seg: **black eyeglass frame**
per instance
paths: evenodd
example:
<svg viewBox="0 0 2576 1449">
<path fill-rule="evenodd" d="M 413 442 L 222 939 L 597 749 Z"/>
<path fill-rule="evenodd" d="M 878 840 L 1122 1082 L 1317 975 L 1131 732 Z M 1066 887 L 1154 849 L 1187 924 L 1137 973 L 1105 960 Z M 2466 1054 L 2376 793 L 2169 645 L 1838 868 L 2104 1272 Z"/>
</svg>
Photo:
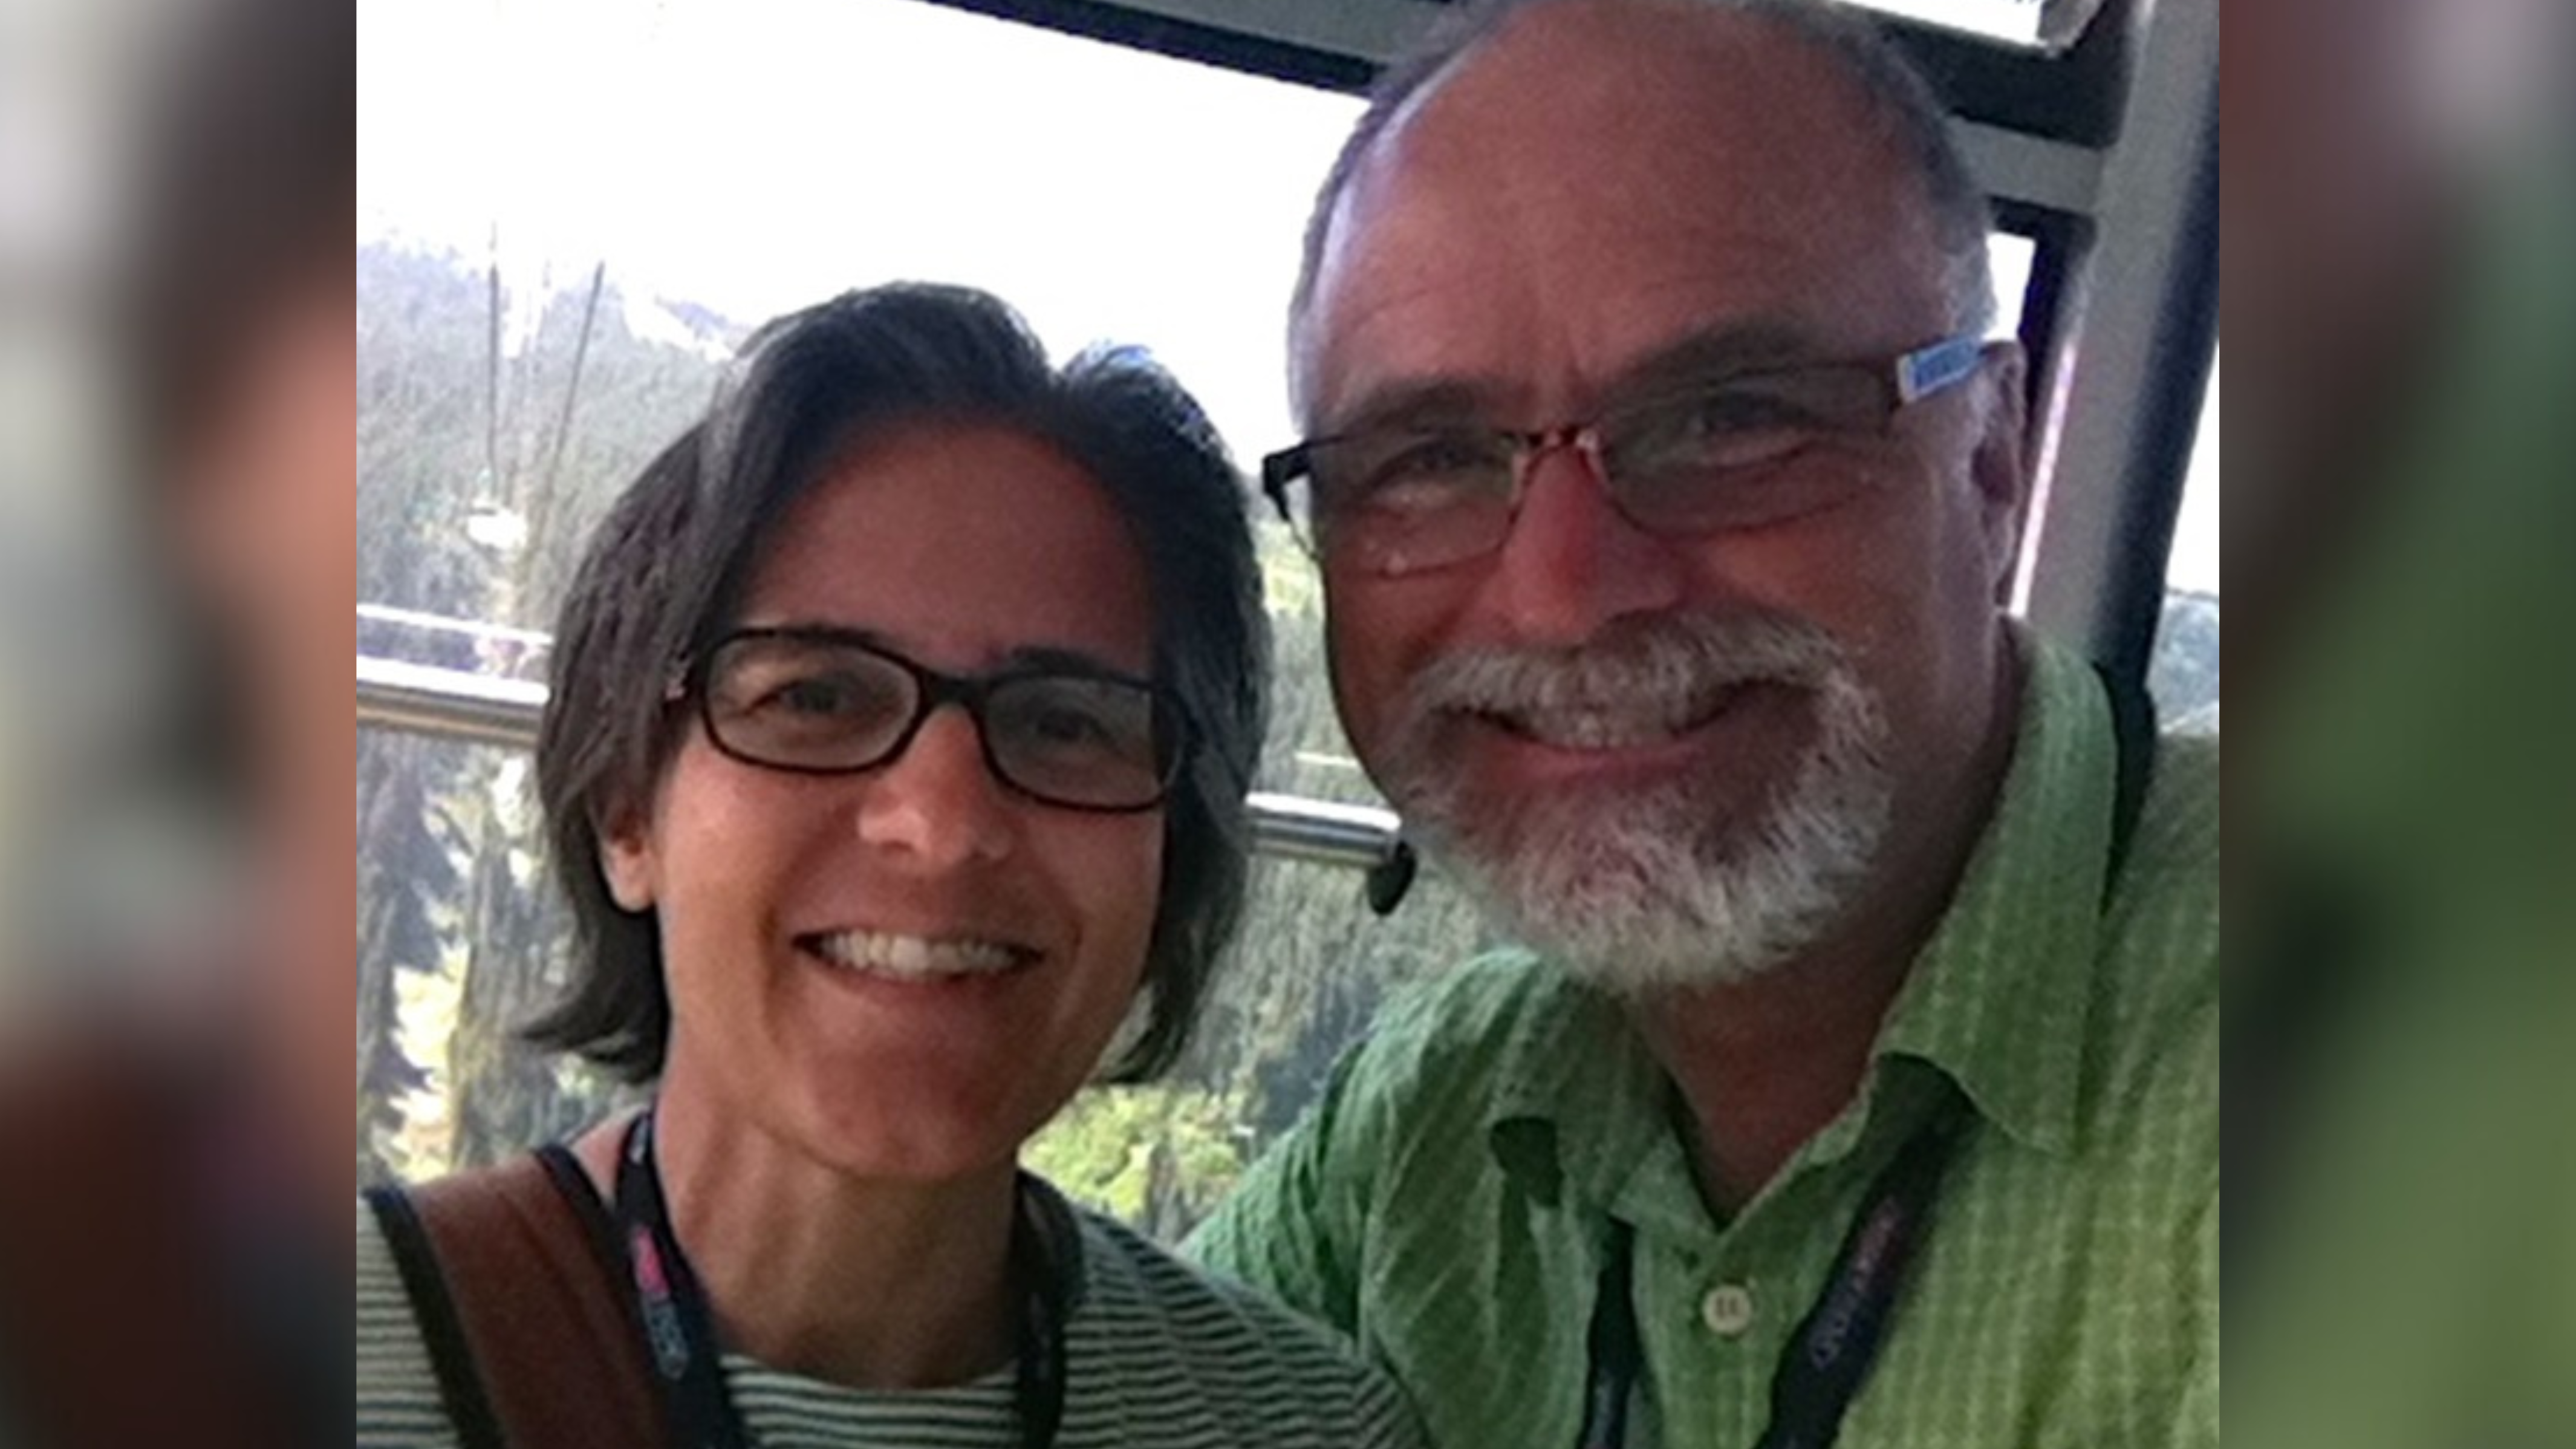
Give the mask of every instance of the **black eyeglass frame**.
<svg viewBox="0 0 2576 1449">
<path fill-rule="evenodd" d="M 901 759 L 934 711 L 953 702 L 965 710 L 974 725 L 979 751 L 990 776 L 1014 794 L 1054 808 L 1102 814 L 1135 814 L 1163 808 L 1189 759 L 1193 732 L 1177 696 L 1156 682 L 1105 668 L 1016 665 L 972 676 L 949 674 L 918 662 L 855 630 L 792 625 L 741 627 L 719 635 L 676 668 L 664 696 L 667 704 L 691 698 L 708 740 L 721 754 L 746 765 L 792 774 L 827 777 L 865 773 Z M 828 765 L 788 763 L 749 752 L 727 738 L 717 722 L 710 682 L 718 658 L 737 644 L 781 640 L 855 651 L 896 666 L 912 679 L 917 695 L 911 715 L 882 751 L 863 762 Z M 1048 679 L 1074 679 L 1136 689 L 1148 698 L 1154 732 L 1155 794 L 1137 803 L 1106 804 L 1062 798 L 1032 787 L 1015 777 L 999 758 L 985 714 L 992 694 L 1015 684 Z"/>
<path fill-rule="evenodd" d="M 1507 513 L 1516 517 L 1530 468 L 1542 453 L 1572 446 L 1590 457 L 1596 469 L 1605 468 L 1602 428 L 1657 406 L 1764 379 L 1821 372 L 1865 373 L 1885 390 L 1886 407 L 1880 423 L 1882 432 L 1905 407 L 1967 381 L 1983 363 L 1990 340 L 1970 332 L 1943 338 L 1890 358 L 1828 361 L 1756 370 L 1718 379 L 1670 398 L 1614 409 L 1592 420 L 1539 429 L 1474 427 L 1455 430 L 1503 440 L 1513 446 L 1513 486 Z M 1261 491 L 1311 556 L 1320 560 L 1323 549 L 1321 517 L 1301 526 L 1288 489 L 1301 478 L 1313 489 L 1313 456 L 1317 449 L 1371 435 L 1372 429 L 1318 435 L 1262 457 L 1260 471 Z M 1687 537 L 1722 531 L 1723 524 L 1700 529 L 1670 529 L 1629 515 L 1613 487 L 1612 502 L 1639 527 L 1662 536 Z M 1401 573 L 1433 572 L 1489 556 L 1509 534 L 1507 529 L 1486 547 Z"/>
</svg>

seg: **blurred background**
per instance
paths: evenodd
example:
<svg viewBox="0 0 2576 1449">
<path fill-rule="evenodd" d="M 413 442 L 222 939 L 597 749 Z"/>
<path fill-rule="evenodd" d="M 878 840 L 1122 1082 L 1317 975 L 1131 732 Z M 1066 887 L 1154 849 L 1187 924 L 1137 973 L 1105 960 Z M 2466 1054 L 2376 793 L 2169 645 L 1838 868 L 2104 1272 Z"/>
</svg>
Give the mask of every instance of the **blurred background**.
<svg viewBox="0 0 2576 1449">
<path fill-rule="evenodd" d="M 2250 0 L 2225 18 L 2222 328 L 2230 334 L 2238 652 L 2228 1063 L 2230 1424 L 2241 1443 L 2297 1445 L 2576 1445 L 2576 754 L 2576 5 L 2567 0 Z M 446 232 L 433 194 L 398 227 L 399 180 L 437 181 L 440 134 L 489 148 L 566 92 L 538 76 L 495 108 L 455 56 L 420 43 L 441 7 L 368 6 L 355 51 L 384 66 L 378 155 L 432 158 L 379 177 L 279 140 L 169 172 L 171 118 L 198 75 L 255 75 L 274 37 L 227 61 L 194 0 L 0 0 L 0 1067 L 78 1040 L 100 999 L 216 1037 L 283 1087 L 277 1138 L 336 1213 L 350 1118 L 341 1115 L 360 887 L 346 794 L 360 767 L 339 663 L 360 644 L 348 606 L 415 606 L 358 594 L 356 322 L 314 299 L 354 297 L 339 260 L 280 245 L 309 288 L 250 269 L 265 326 L 206 325 L 236 342 L 199 404 L 178 424 L 136 343 L 137 282 L 290 212 L 299 165 L 332 163 L 363 182 L 350 208 L 388 286 L 480 286 L 414 264 L 423 251 L 500 264 L 490 235 Z M 1287 232 L 1348 102 L 1304 90 L 1262 101 L 1282 116 L 1262 229 Z M 1095 1131 L 1185 1141 L 1219 1185 L 1246 1148 L 1231 1118 L 1195 1100 L 1131 1122 L 1102 1107 Z M 522 318 L 530 348 L 597 305 L 599 238 L 538 234 L 565 249 Z M 1184 355 L 1206 322 L 1198 308 L 1094 315 L 1095 288 L 1032 306 L 1069 339 L 1163 327 Z M 1182 356 L 1248 454 L 1283 429 L 1270 386 Z M 442 1164 L 459 1150 L 444 1105 L 424 1129 L 398 1113 L 358 1150 Z M 1285 742 L 1274 785 L 1357 800 L 1328 744 Z M 2215 728 L 2216 487 L 2182 503 L 2184 537 L 2204 534 L 2211 657 L 2205 727 Z M 405 739 L 488 801 L 506 799 L 505 764 Z M 525 541 L 517 520 L 460 493 L 457 532 L 488 552 Z M 698 346 L 690 314 L 638 308 L 672 357 Z M 624 223 L 675 277 L 698 239 Z M 1297 1006 L 1356 1031 L 1376 988 Z M 522 1130 L 593 1100 L 575 1083 L 510 1119 Z M 527 448 L 543 466 L 551 392 L 529 383 Z M 637 373 L 629 400 L 655 406 L 698 374 Z M 637 0 L 634 16 L 683 33 L 696 11 Z M 782 303 L 752 286 L 726 304 L 746 316 Z M 593 119 L 567 133 L 612 149 L 622 133 Z M 2215 371 L 2200 436 L 2216 467 Z M 845 0 L 840 19 L 899 9 L 889 0 Z M 489 646 L 542 611 L 496 614 Z M 472 34 L 507 7 L 454 7 Z M 927 243 L 886 231 L 891 267 Z M 1273 319 L 1270 277 L 1240 306 Z M 575 443 L 575 472 L 615 472 Z M 1042 283 L 990 275 L 1015 301 Z M 271 25 L 323 29 L 315 7 Z M 661 32 L 609 27 L 630 48 Z M 561 188 L 534 175 L 528 206 Z M 595 52 L 573 34 L 561 64 Z"/>
</svg>

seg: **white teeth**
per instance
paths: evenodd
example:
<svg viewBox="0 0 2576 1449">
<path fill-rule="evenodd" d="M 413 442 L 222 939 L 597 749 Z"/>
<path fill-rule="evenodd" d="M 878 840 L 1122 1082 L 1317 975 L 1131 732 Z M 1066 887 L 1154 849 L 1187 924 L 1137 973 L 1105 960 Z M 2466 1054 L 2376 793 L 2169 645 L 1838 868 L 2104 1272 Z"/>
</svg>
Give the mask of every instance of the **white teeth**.
<svg viewBox="0 0 2576 1449">
<path fill-rule="evenodd" d="M 1508 715 L 1516 726 L 1535 740 L 1561 748 L 1599 750 L 1626 748 L 1663 742 L 1691 725 L 1699 713 L 1688 700 L 1678 699 L 1660 703 L 1647 700 L 1624 702 L 1617 706 L 1578 706 L 1534 709 Z"/>
<path fill-rule="evenodd" d="M 930 938 L 878 932 L 842 931 L 809 939 L 814 952 L 845 968 L 901 979 L 927 979 L 995 974 L 1021 965 L 1032 953 L 1007 943 L 970 938 Z"/>
</svg>

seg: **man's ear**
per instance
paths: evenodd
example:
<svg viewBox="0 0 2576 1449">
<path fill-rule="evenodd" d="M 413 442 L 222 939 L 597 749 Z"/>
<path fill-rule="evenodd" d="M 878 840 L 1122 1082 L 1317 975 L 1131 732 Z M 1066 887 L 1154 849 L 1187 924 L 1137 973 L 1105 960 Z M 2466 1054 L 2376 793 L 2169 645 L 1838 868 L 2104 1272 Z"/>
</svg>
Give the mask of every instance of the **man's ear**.
<svg viewBox="0 0 2576 1449">
<path fill-rule="evenodd" d="M 649 816 L 645 811 L 625 805 L 594 825 L 599 842 L 599 867 L 612 899 L 623 910 L 641 913 L 656 904 L 658 865 Z"/>
<path fill-rule="evenodd" d="M 2031 489 L 2025 354 L 2017 341 L 1989 341 L 1979 373 L 1981 430 L 1971 460 L 1972 480 L 1978 495 L 1982 528 L 1988 551 L 1990 579 L 1997 604 L 2009 604 L 2019 561 L 2023 532 L 2027 523 Z"/>
</svg>

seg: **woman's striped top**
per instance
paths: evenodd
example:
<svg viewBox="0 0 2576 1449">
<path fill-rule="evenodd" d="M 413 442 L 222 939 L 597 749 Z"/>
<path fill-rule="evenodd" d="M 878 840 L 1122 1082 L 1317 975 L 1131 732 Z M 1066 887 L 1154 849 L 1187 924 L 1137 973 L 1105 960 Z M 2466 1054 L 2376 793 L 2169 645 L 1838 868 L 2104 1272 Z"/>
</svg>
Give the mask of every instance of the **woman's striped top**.
<svg viewBox="0 0 2576 1449">
<path fill-rule="evenodd" d="M 1069 1381 L 1058 1449 L 1421 1449 L 1416 1422 L 1393 1383 L 1320 1327 L 1231 1283 L 1209 1279 L 1117 1221 L 1076 1207 L 1081 1230 L 1081 1288 L 1066 1330 Z M 856 1391 L 771 1369 L 745 1357 L 728 1356 L 727 1378 L 751 1439 L 765 1449 L 1002 1449 L 1019 1443 L 1010 1367 L 961 1387 L 923 1391 Z M 360 1449 L 458 1449 L 423 1339 L 391 1253 L 364 1201 L 358 1204 L 356 1279 L 356 1443 Z"/>
</svg>

